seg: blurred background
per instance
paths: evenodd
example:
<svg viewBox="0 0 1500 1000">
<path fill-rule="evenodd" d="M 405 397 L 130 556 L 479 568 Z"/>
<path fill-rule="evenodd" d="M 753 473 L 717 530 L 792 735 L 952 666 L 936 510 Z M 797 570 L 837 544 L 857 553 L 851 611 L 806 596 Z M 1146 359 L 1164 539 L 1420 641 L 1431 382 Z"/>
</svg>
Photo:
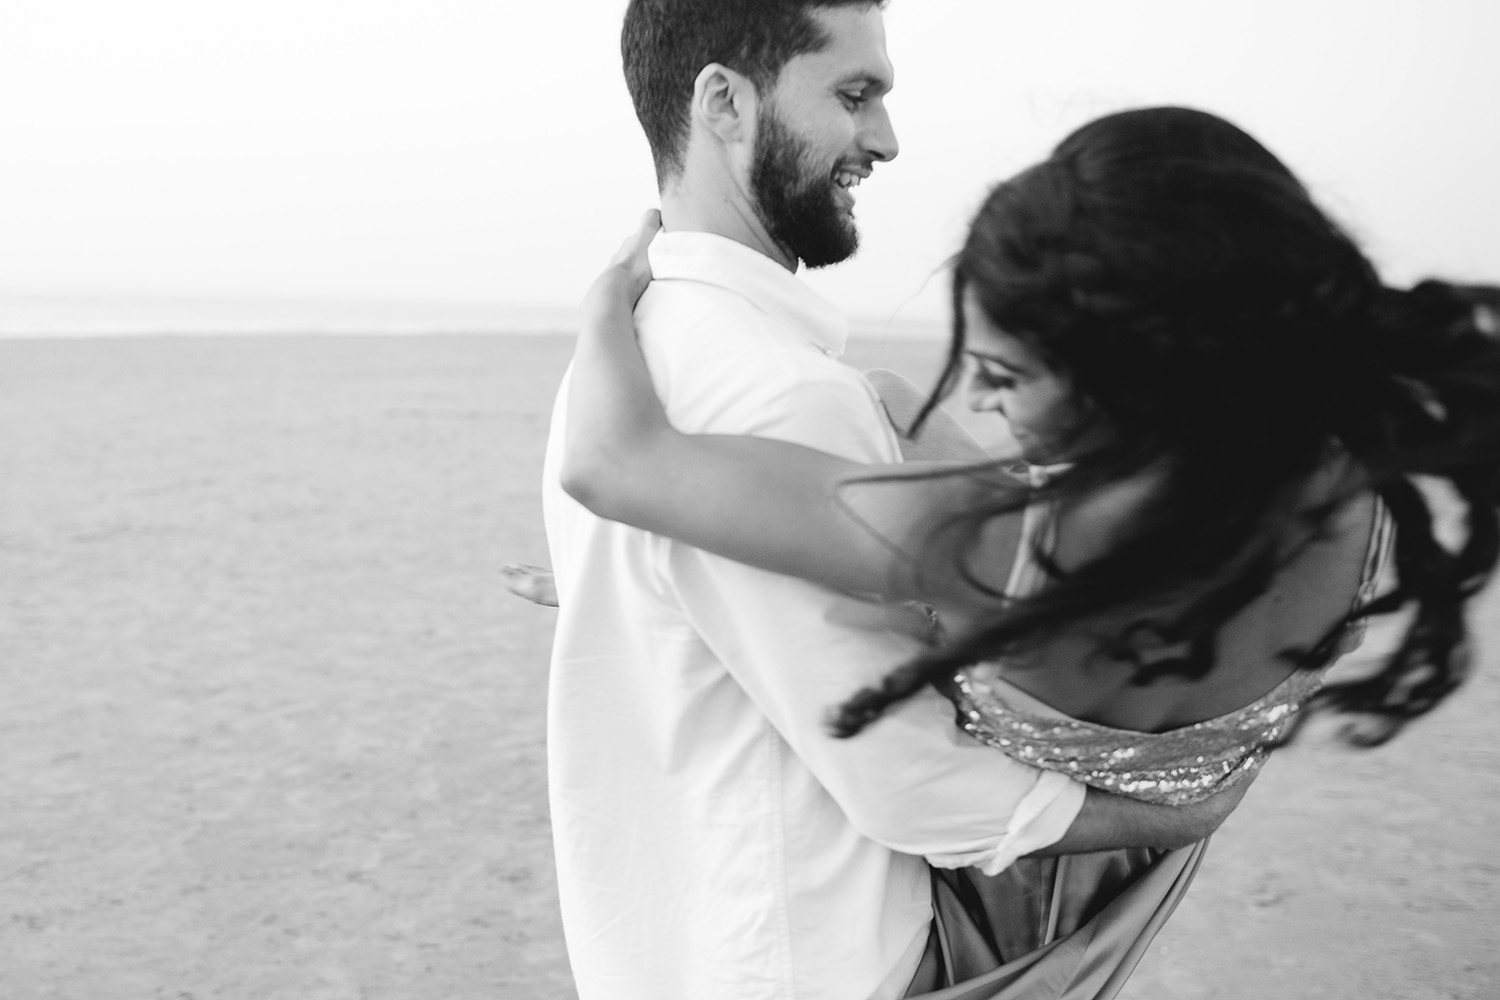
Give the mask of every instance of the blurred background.
<svg viewBox="0 0 1500 1000">
<path fill-rule="evenodd" d="M 656 197 L 650 162 L 620 75 L 617 40 L 623 0 L 511 3 L 494 0 L 261 0 L 255 4 L 184 0 L 16 0 L 0 19 L 0 331 L 567 329 L 587 279 Z M 1265 0 L 1252 6 L 1184 0 L 895 0 L 888 9 L 889 45 L 899 76 L 890 104 L 903 152 L 860 190 L 864 249 L 855 261 L 811 278 L 867 331 L 930 332 L 946 314 L 940 270 L 988 185 L 1040 158 L 1069 130 L 1093 116 L 1126 106 L 1182 102 L 1227 115 L 1279 153 L 1364 240 L 1392 281 L 1438 274 L 1465 281 L 1500 276 L 1500 186 L 1492 181 L 1500 153 L 1495 57 L 1500 38 L 1500 5 L 1487 0 Z"/>
</svg>

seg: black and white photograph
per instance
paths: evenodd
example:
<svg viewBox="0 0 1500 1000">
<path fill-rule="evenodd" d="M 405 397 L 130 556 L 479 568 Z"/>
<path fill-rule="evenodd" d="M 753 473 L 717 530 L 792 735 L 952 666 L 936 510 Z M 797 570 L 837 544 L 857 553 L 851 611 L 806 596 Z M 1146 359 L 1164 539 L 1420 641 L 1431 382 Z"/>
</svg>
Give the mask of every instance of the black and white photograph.
<svg viewBox="0 0 1500 1000">
<path fill-rule="evenodd" d="M 1499 6 L 1489 0 L 1265 0 L 797 0 L 365 1 L 12 0 L 0 21 L 0 1000 L 1495 1000 L 1500 992 L 1500 161 Z"/>
</svg>

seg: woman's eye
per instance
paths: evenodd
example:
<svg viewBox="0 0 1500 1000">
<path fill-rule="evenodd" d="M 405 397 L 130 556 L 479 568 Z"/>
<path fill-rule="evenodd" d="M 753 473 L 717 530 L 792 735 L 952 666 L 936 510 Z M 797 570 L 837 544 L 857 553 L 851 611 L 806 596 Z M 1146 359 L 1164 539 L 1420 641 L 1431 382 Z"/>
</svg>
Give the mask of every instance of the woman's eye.
<svg viewBox="0 0 1500 1000">
<path fill-rule="evenodd" d="M 1016 384 L 1015 378 L 1008 374 L 996 372 L 982 368 L 975 368 L 972 374 L 973 380 L 978 384 L 989 389 L 1013 389 Z"/>
</svg>

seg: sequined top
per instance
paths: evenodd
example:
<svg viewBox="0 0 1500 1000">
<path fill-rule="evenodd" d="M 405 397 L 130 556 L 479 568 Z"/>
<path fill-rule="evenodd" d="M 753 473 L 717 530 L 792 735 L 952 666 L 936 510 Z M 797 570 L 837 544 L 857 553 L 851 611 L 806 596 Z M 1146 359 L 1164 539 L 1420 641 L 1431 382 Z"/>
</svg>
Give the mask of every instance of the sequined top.
<svg viewBox="0 0 1500 1000">
<path fill-rule="evenodd" d="M 960 672 L 953 681 L 961 726 L 974 737 L 1031 766 L 1066 773 L 1085 784 L 1147 802 L 1171 805 L 1195 803 L 1254 774 L 1291 725 L 1302 705 L 1321 687 L 1327 669 L 1299 670 L 1254 703 L 1219 717 L 1157 734 L 1118 729 L 1065 716 L 979 665 Z M 1391 519 L 1383 506 L 1378 506 L 1355 608 L 1373 599 L 1391 540 Z M 1364 634 L 1362 620 L 1345 629 L 1332 660 L 1359 646 Z M 1018 567 L 1009 592 L 1026 593 L 1039 583 L 1034 567 Z"/>
</svg>

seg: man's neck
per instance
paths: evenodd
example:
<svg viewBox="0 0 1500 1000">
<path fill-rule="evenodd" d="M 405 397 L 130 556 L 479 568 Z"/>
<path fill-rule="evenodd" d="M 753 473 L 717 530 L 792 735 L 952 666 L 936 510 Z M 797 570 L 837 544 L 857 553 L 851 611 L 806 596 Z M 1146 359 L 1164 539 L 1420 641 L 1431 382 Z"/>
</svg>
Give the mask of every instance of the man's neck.
<svg viewBox="0 0 1500 1000">
<path fill-rule="evenodd" d="M 800 261 L 772 238 L 764 224 L 748 202 L 736 192 L 721 192 L 696 185 L 686 179 L 680 179 L 661 192 L 661 208 L 664 231 L 706 232 L 732 240 L 761 253 L 794 273 Z"/>
</svg>

